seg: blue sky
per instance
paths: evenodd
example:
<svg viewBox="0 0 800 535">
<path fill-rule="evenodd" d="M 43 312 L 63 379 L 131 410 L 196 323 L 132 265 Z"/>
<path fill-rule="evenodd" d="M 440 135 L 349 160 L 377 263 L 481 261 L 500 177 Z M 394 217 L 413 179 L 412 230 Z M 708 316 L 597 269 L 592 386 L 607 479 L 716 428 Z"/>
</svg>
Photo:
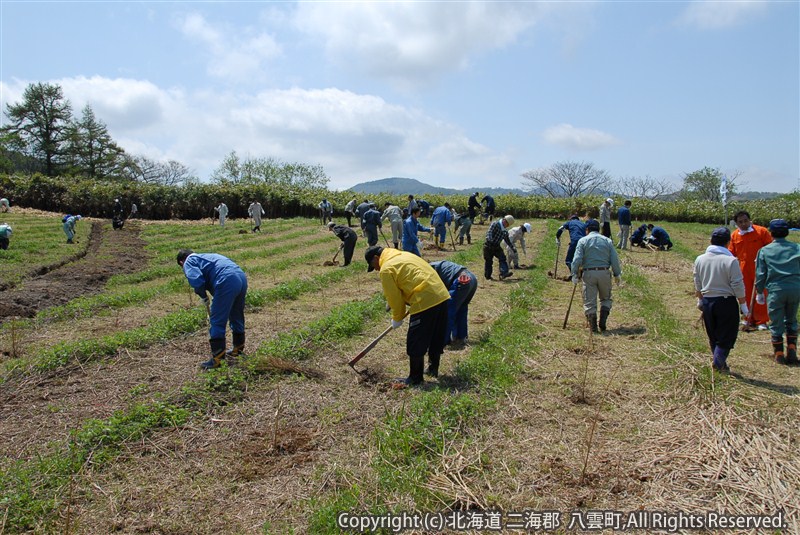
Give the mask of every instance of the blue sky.
<svg viewBox="0 0 800 535">
<path fill-rule="evenodd" d="M 567 160 L 591 162 L 617 179 L 648 176 L 680 184 L 684 175 L 708 165 L 739 176 L 744 190 L 787 192 L 798 187 L 800 179 L 800 2 L 352 2 L 48 2 L 0 0 L 0 104 L 19 102 L 27 84 L 44 81 L 61 85 L 77 115 L 88 102 L 116 140 L 128 153 L 181 161 L 204 180 L 233 149 L 240 155 L 322 165 L 337 190 L 377 178 L 403 176 L 446 187 L 521 187 L 521 173 Z"/>
</svg>

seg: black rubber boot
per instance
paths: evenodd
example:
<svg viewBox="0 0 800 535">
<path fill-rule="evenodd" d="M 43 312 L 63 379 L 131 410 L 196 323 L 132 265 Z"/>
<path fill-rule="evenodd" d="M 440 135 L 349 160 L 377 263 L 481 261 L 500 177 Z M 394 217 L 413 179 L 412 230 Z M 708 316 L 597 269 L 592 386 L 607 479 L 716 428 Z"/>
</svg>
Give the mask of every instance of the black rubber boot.
<svg viewBox="0 0 800 535">
<path fill-rule="evenodd" d="M 599 329 L 601 332 L 605 332 L 607 328 L 607 320 L 610 313 L 610 309 L 605 307 L 601 307 L 599 321 Z"/>
<path fill-rule="evenodd" d="M 586 314 L 586 316 L 589 326 L 590 327 L 592 332 L 596 333 L 598 332 L 597 319 L 597 315 L 595 314 Z"/>
<path fill-rule="evenodd" d="M 463 246 L 464 242 L 463 244 L 464 240 L 463 237 L 460 237 L 458 241 L 458 244 Z"/>
<path fill-rule="evenodd" d="M 225 358 L 226 353 L 225 348 L 226 343 L 224 338 L 209 339 L 212 356 L 209 360 L 202 363 L 200 365 L 202 369 L 207 370 L 219 367 L 222 359 Z"/>
<path fill-rule="evenodd" d="M 787 360 L 784 354 L 783 339 L 781 336 L 780 338 L 772 337 L 772 344 L 774 353 L 775 361 L 779 364 L 787 364 Z"/>
<path fill-rule="evenodd" d="M 786 337 L 787 347 L 786 356 L 786 360 L 787 364 L 794 365 L 798 365 L 797 348 L 796 346 L 797 342 L 797 333 L 791 333 L 787 331 Z"/>
<path fill-rule="evenodd" d="M 233 340 L 233 347 L 225 353 L 227 357 L 236 357 L 244 352 L 245 340 L 245 332 L 239 333 L 234 332 L 232 336 Z"/>
<path fill-rule="evenodd" d="M 470 244 L 471 244 L 471 236 L 468 235 L 467 238 L 467 243 Z"/>
</svg>

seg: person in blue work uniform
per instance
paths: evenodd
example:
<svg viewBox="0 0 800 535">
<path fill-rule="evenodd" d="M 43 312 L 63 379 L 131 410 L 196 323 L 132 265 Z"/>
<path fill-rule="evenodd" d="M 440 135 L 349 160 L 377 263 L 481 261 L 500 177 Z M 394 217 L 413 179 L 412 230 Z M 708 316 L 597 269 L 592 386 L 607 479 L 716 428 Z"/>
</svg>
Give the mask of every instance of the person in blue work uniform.
<svg viewBox="0 0 800 535">
<path fill-rule="evenodd" d="M 490 195 L 487 194 L 482 198 L 480 202 L 485 205 L 484 215 L 487 217 L 490 222 L 492 221 L 495 213 L 496 205 L 494 198 Z"/>
<path fill-rule="evenodd" d="M 444 205 L 436 208 L 433 212 L 431 219 L 431 225 L 434 229 L 434 236 L 439 248 L 445 248 L 445 241 L 447 230 L 454 218 L 449 202 L 444 204 Z"/>
<path fill-rule="evenodd" d="M 570 242 L 566 253 L 565 262 L 568 269 L 571 269 L 574 254 L 578 241 L 586 235 L 586 226 L 579 218 L 577 214 L 573 214 L 568 221 L 563 224 L 556 232 L 556 241 L 557 245 L 560 244 L 560 238 L 564 230 L 567 230 L 570 237 Z"/>
<path fill-rule="evenodd" d="M 621 274 L 619 259 L 612 240 L 600 234 L 600 225 L 598 221 L 592 220 L 586 223 L 586 236 L 580 239 L 576 245 L 574 257 L 571 264 L 572 282 L 576 285 L 581 278 L 583 282 L 584 311 L 589 325 L 593 332 L 598 332 L 597 300 L 599 296 L 600 306 L 599 328 L 601 332 L 605 332 L 607 328 L 607 320 L 612 307 L 612 274 L 615 281 L 619 286 Z"/>
<path fill-rule="evenodd" d="M 673 247 L 673 243 L 671 242 L 669 234 L 661 227 L 648 224 L 647 226 L 651 234 L 647 241 L 651 245 L 657 247 L 660 251 L 669 250 Z"/>
<path fill-rule="evenodd" d="M 630 208 L 633 203 L 629 200 L 625 200 L 623 206 L 619 209 L 617 214 L 619 227 L 620 227 L 619 236 L 619 240 L 617 248 L 624 250 L 628 250 L 628 243 L 631 226 L 631 215 Z"/>
<path fill-rule="evenodd" d="M 247 288 L 247 279 L 245 274 L 237 264 L 227 257 L 213 253 L 195 253 L 189 249 L 181 249 L 177 255 L 177 263 L 181 266 L 190 285 L 206 306 L 210 303 L 209 322 L 209 340 L 212 357 L 199 365 L 206 370 L 219 367 L 223 358 L 237 356 L 244 351 L 245 341 L 245 324 L 244 311 Z M 226 325 L 229 321 L 233 340 L 233 348 L 226 352 Z M 213 301 L 209 301 L 208 292 L 213 296 Z"/>
<path fill-rule="evenodd" d="M 65 234 L 67 239 L 66 243 L 70 244 L 74 244 L 75 231 L 76 223 L 82 219 L 82 215 L 71 215 L 67 214 L 62 219 L 62 228 Z"/>
<path fill-rule="evenodd" d="M 445 335 L 445 345 L 449 345 L 451 349 L 461 349 L 465 346 L 468 336 L 468 313 L 469 305 L 478 287 L 477 277 L 464 266 L 450 261 L 443 260 L 431 263 L 431 265 L 437 273 L 450 294 L 450 299 L 448 303 L 448 326 Z"/>
<path fill-rule="evenodd" d="M 636 246 L 643 248 L 646 248 L 645 240 L 647 231 L 647 225 L 642 223 L 632 234 L 630 238 L 631 247 Z"/>
<path fill-rule="evenodd" d="M 403 234 L 402 238 L 403 250 L 417 255 L 421 257 L 421 255 L 417 245 L 419 240 L 417 235 L 418 231 L 426 232 L 430 232 L 431 229 L 422 225 L 418 220 L 420 213 L 420 209 L 417 207 L 411 209 L 411 214 L 405 221 L 403 227 Z"/>
<path fill-rule="evenodd" d="M 758 250 L 756 262 L 756 277 L 755 282 L 756 302 L 760 304 L 766 303 L 770 320 L 770 329 L 775 360 L 778 364 L 798 365 L 797 348 L 798 320 L 797 316 L 800 305 L 800 245 L 788 241 L 789 225 L 785 219 L 775 219 L 769 222 L 769 231 L 774 241 Z M 785 333 L 787 342 L 786 353 L 783 352 L 783 337 Z M 764 289 L 769 293 L 765 300 Z"/>
<path fill-rule="evenodd" d="M 371 203 L 367 211 L 362 216 L 363 229 L 367 239 L 368 246 L 375 246 L 378 242 L 378 235 L 379 231 L 382 227 L 381 214 L 377 209 L 375 204 Z"/>
<path fill-rule="evenodd" d="M 431 207 L 429 202 L 425 200 L 421 199 L 416 202 L 417 203 L 420 209 L 420 216 L 423 217 L 427 217 L 431 214 L 430 209 Z"/>
</svg>

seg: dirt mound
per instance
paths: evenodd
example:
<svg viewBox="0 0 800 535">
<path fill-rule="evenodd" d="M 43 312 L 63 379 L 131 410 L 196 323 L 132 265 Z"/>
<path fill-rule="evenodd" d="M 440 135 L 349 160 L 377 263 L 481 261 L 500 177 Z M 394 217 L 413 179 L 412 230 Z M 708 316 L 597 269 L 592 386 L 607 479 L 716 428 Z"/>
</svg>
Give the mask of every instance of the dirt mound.
<svg viewBox="0 0 800 535">
<path fill-rule="evenodd" d="M 49 307 L 60 305 L 78 297 L 99 293 L 104 287 L 109 278 L 113 275 L 131 273 L 144 268 L 147 264 L 148 256 L 144 249 L 145 242 L 139 236 L 140 227 L 137 223 L 133 223 L 120 230 L 112 230 L 110 223 L 93 222 L 86 252 L 76 254 L 57 267 L 50 266 L 34 268 L 31 272 L 31 276 L 12 289 L 0 291 L 0 324 L 10 317 L 34 317 L 39 310 Z M 95 261 L 98 256 L 104 257 L 102 262 Z"/>
</svg>

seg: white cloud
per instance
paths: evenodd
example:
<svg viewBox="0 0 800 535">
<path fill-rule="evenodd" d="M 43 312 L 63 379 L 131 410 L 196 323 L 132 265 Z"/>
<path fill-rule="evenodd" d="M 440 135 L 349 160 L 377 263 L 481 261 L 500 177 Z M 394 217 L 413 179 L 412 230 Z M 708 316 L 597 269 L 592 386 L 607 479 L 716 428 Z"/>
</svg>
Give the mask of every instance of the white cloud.
<svg viewBox="0 0 800 535">
<path fill-rule="evenodd" d="M 50 81 L 60 85 L 77 113 L 89 102 L 98 118 L 107 125 L 112 136 L 127 152 L 157 159 L 174 159 L 192 168 L 202 180 L 207 177 L 232 149 L 242 156 L 272 157 L 285 161 L 322 165 L 335 188 L 345 188 L 361 181 L 392 176 L 409 176 L 425 178 L 432 183 L 455 186 L 477 184 L 489 178 L 517 176 L 511 157 L 468 139 L 458 126 L 435 119 L 418 110 L 389 103 L 382 98 L 333 88 L 272 90 L 253 95 L 213 90 L 194 92 L 161 89 L 148 81 L 79 77 Z M 29 82 L 16 81 L 11 86 L 2 84 L 3 98 L 16 102 Z"/>
<path fill-rule="evenodd" d="M 280 55 L 282 49 L 271 35 L 261 32 L 257 33 L 251 29 L 242 29 L 230 30 L 220 29 L 212 25 L 201 14 L 190 14 L 178 21 L 178 26 L 185 36 L 204 44 L 210 57 L 207 69 L 209 74 L 216 77 L 235 80 L 252 79 L 253 73 L 261 71 L 263 63 Z"/>
<path fill-rule="evenodd" d="M 569 124 L 564 123 L 546 129 L 543 134 L 543 138 L 546 143 L 563 147 L 569 149 L 583 151 L 600 149 L 620 144 L 622 142 L 610 134 L 594 129 L 575 127 Z"/>
<path fill-rule="evenodd" d="M 715 0 L 709 1 L 702 0 L 690 3 L 679 18 L 679 23 L 701 29 L 715 29 L 731 27 L 743 23 L 754 15 L 765 11 L 768 7 L 768 3 L 760 0 L 754 1 L 719 1 Z"/>
<path fill-rule="evenodd" d="M 435 2 L 347 3 L 307 2 L 298 4 L 295 21 L 299 29 L 322 38 L 329 54 L 347 65 L 356 65 L 370 74 L 406 84 L 425 83 L 445 73 L 465 68 L 469 63 L 472 56 L 510 44 L 542 17 L 543 13 L 551 8 L 549 4 L 529 3 L 456 2 Z"/>
</svg>

